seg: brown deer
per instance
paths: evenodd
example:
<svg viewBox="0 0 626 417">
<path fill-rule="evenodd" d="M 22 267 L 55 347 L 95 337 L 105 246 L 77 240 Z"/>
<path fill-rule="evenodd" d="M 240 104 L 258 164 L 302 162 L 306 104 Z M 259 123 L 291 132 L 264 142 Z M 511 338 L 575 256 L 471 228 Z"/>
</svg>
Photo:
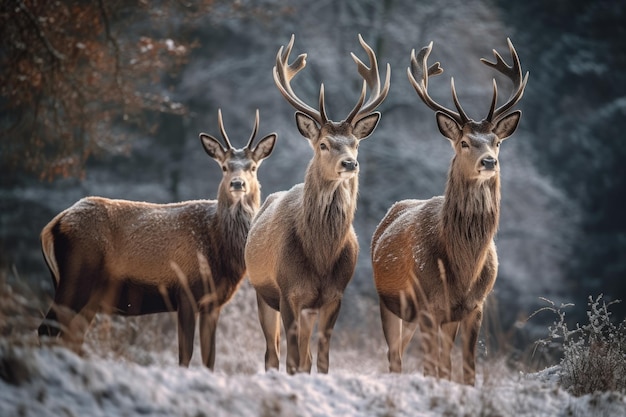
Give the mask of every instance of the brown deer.
<svg viewBox="0 0 626 417">
<path fill-rule="evenodd" d="M 451 352 L 458 330 L 462 328 L 463 378 L 466 384 L 475 384 L 475 351 L 482 318 L 484 301 L 495 283 L 498 263 L 494 238 L 498 227 L 500 206 L 499 148 L 501 141 L 513 135 L 521 116 L 521 111 L 508 112 L 521 98 L 527 82 L 528 72 L 524 78 L 517 54 L 509 39 L 508 43 L 514 66 L 509 66 L 495 50 L 496 63 L 480 60 L 510 78 L 514 84 L 514 90 L 508 101 L 496 109 L 497 91 L 495 78 L 493 84 L 493 97 L 487 117 L 478 123 L 469 118 L 461 107 L 451 79 L 452 95 L 458 113 L 436 103 L 428 94 L 428 77 L 444 72 L 438 62 L 427 68 L 427 60 L 432 48 L 432 43 L 417 54 L 412 50 L 411 66 L 407 71 L 410 82 L 426 105 L 435 111 L 439 130 L 451 143 L 455 153 L 450 165 L 445 194 L 426 200 L 406 200 L 394 203 L 376 229 L 372 239 L 371 252 L 375 285 L 379 295 L 382 326 L 388 349 L 390 372 L 401 372 L 403 354 L 417 327 L 421 331 L 425 374 L 451 379 Z"/>
<path fill-rule="evenodd" d="M 389 89 L 390 69 L 388 64 L 385 84 L 382 89 L 375 54 L 359 35 L 359 41 L 369 56 L 370 68 L 352 54 L 364 83 L 359 100 L 345 120 L 337 122 L 328 119 L 325 111 L 323 83 L 320 89 L 319 110 L 312 108 L 295 95 L 289 82 L 305 65 L 306 54 L 302 54 L 291 64 L 287 64 L 294 41 L 293 35 L 286 49 L 280 48 L 273 71 L 275 83 L 284 97 L 296 110 L 295 115 L 297 127 L 313 148 L 314 154 L 306 170 L 304 182 L 286 191 L 274 193 L 267 198 L 254 220 L 248 236 L 245 255 L 250 281 L 256 290 L 260 323 L 266 339 L 265 369 L 279 368 L 280 314 L 287 339 L 286 369 L 288 373 L 310 372 L 312 365 L 310 343 L 313 327 L 318 318 L 318 334 L 317 371 L 326 374 L 329 368 L 329 346 L 332 331 L 339 314 L 343 293 L 354 272 L 358 250 L 358 242 L 352 225 L 357 199 L 359 167 L 357 157 L 358 143 L 373 132 L 380 118 L 380 113 L 373 110 L 384 101 Z M 370 98 L 364 103 L 367 85 L 372 90 Z"/>
<path fill-rule="evenodd" d="M 41 336 L 55 336 L 60 334 L 75 350 L 80 347 L 89 324 L 98 311 L 123 315 L 139 315 L 172 311 L 177 311 L 180 366 L 188 366 L 192 356 L 196 317 L 199 312 L 202 363 L 213 370 L 215 359 L 215 331 L 221 307 L 232 297 L 245 274 L 244 247 L 251 221 L 258 209 L 261 201 L 257 170 L 263 160 L 272 152 L 277 136 L 273 133 L 266 136 L 253 146 L 260 118 L 257 111 L 253 132 L 243 150 L 232 147 L 223 126 L 221 111 L 218 112 L 218 126 L 227 146 L 205 132 L 199 135 L 204 149 L 221 167 L 223 174 L 216 200 L 200 200 L 166 204 L 159 204 L 92 197 L 84 198 L 56 216 L 41 232 L 42 251 L 52 276 L 56 291 L 53 304 L 39 330 Z"/>
</svg>

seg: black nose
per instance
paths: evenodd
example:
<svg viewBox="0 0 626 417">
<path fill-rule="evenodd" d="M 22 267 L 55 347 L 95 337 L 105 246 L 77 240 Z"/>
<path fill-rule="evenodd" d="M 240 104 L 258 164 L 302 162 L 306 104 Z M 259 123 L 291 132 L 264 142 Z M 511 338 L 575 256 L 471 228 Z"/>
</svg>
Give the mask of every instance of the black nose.
<svg viewBox="0 0 626 417">
<path fill-rule="evenodd" d="M 494 169 L 497 164 L 497 160 L 491 157 L 486 157 L 488 158 L 484 158 L 481 162 L 483 166 L 487 169 L 491 170 Z"/>
<path fill-rule="evenodd" d="M 244 188 L 245 183 L 243 180 L 239 179 L 233 179 L 230 183 L 230 185 L 231 189 L 236 190 L 243 190 Z"/>
<path fill-rule="evenodd" d="M 343 160 L 341 164 L 347 171 L 351 171 L 355 170 L 358 165 L 358 163 L 356 160 L 352 159 L 345 159 L 347 160 Z"/>
</svg>

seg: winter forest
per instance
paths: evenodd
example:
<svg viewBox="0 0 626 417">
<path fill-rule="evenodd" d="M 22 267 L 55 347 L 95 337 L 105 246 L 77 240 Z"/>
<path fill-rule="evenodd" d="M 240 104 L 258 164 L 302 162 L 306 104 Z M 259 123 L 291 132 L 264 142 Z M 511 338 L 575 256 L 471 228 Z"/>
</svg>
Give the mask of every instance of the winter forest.
<svg viewBox="0 0 626 417">
<path fill-rule="evenodd" d="M 615 378 L 626 380 L 626 219 L 620 208 L 626 189 L 626 147 L 620 137 L 626 122 L 626 3 L 611 0 L 583 1 L 418 0 L 348 1 L 261 0 L 65 1 L 9 0 L 0 4 L 0 302 L 0 391 L 7 391 L 5 412 L 27 415 L 115 415 L 530 415 L 619 415 L 626 410 L 625 384 L 574 394 L 554 382 L 568 354 L 566 338 L 538 345 L 565 329 L 584 328 L 588 320 L 601 317 L 606 328 L 619 340 Z M 351 51 L 365 61 L 358 34 L 374 49 L 382 73 L 389 62 L 392 83 L 376 131 L 359 146 L 359 192 L 354 224 L 360 247 L 356 272 L 347 287 L 331 345 L 330 378 L 297 375 L 291 379 L 283 372 L 263 373 L 264 340 L 258 322 L 254 289 L 245 281 L 220 317 L 215 373 L 203 369 L 195 351 L 190 370 L 177 367 L 176 320 L 170 313 L 129 319 L 98 316 L 88 335 L 82 355 L 76 356 L 53 343 L 49 350 L 36 348 L 36 329 L 52 301 L 54 287 L 41 252 L 39 232 L 58 213 L 86 195 L 161 203 L 215 198 L 222 171 L 204 152 L 197 136 L 203 131 L 219 138 L 218 108 L 234 147 L 245 145 L 259 109 L 259 138 L 276 131 L 276 147 L 258 171 L 263 197 L 302 182 L 313 151 L 296 126 L 293 107 L 282 97 L 271 75 L 278 51 L 294 34 L 293 58 L 306 52 L 308 65 L 291 83 L 304 101 L 315 104 L 323 82 L 329 118 L 341 121 L 358 101 L 362 80 L 350 55 Z M 488 112 L 495 77 L 501 102 L 511 94 L 511 81 L 481 63 L 480 58 L 492 60 L 494 48 L 509 62 L 507 38 L 513 43 L 529 81 L 517 108 L 523 112 L 517 132 L 502 144 L 499 156 L 502 192 L 500 221 L 496 239 L 499 263 L 497 282 L 487 301 L 479 345 L 479 382 L 475 390 L 420 375 L 418 346 L 409 346 L 406 372 L 395 380 L 389 374 L 371 266 L 370 243 L 374 230 L 393 202 L 405 199 L 426 199 L 443 193 L 453 150 L 438 130 L 434 112 L 422 103 L 406 76 L 412 53 L 433 42 L 430 64 L 439 61 L 444 73 L 430 79 L 429 94 L 438 102 L 453 109 L 450 79 L 468 116 L 478 121 Z M 122 373 L 126 380 L 121 391 L 116 376 Z M 90 394 L 79 394 L 81 383 Z"/>
</svg>

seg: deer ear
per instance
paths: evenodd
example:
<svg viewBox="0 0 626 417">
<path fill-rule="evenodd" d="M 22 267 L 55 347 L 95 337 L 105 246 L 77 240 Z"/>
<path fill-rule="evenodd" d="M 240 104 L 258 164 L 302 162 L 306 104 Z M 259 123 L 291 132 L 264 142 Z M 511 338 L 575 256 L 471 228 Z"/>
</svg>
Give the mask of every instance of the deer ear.
<svg viewBox="0 0 626 417">
<path fill-rule="evenodd" d="M 252 152 L 254 161 L 258 162 L 268 157 L 272 153 L 275 143 L 277 139 L 277 135 L 275 133 L 271 133 L 260 140 L 255 147 Z"/>
<path fill-rule="evenodd" d="M 454 119 L 447 115 L 443 113 L 438 111 L 436 114 L 437 123 L 440 133 L 447 138 L 453 141 L 458 140 L 463 134 L 462 129 Z"/>
<path fill-rule="evenodd" d="M 216 160 L 221 161 L 225 158 L 225 151 L 223 147 L 218 140 L 210 135 L 204 133 L 200 133 L 199 137 L 206 152 L 209 156 Z"/>
<path fill-rule="evenodd" d="M 381 116 L 381 112 L 373 112 L 373 113 L 357 121 L 353 128 L 353 133 L 356 138 L 360 140 L 365 138 L 372 134 L 377 126 Z"/>
<path fill-rule="evenodd" d="M 315 120 L 306 114 L 296 110 L 295 117 L 296 115 L 296 122 L 298 129 L 303 136 L 310 140 L 315 140 L 319 136 L 320 128 Z"/>
<path fill-rule="evenodd" d="M 494 134 L 497 135 L 500 140 L 503 140 L 511 136 L 515 131 L 519 123 L 521 116 L 521 111 L 517 110 L 498 121 L 493 131 Z"/>
</svg>

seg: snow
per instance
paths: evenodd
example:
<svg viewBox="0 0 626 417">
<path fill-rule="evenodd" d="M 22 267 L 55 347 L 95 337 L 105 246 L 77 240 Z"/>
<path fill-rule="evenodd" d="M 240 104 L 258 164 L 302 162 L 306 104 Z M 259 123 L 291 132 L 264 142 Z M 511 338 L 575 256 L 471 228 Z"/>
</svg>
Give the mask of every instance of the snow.
<svg viewBox="0 0 626 417">
<path fill-rule="evenodd" d="M 496 377 L 493 381 L 481 381 L 478 387 L 470 387 L 447 381 L 440 381 L 414 372 L 397 375 L 363 370 L 339 371 L 324 375 L 314 373 L 291 376 L 281 371 L 232 374 L 211 371 L 201 366 L 182 368 L 175 365 L 154 365 L 144 366 L 122 360 L 78 356 L 62 347 L 17 347 L 4 344 L 0 349 L 0 416 L 213 416 L 441 416 L 508 415 L 523 416 L 626 416 L 626 395 L 614 393 L 600 393 L 576 398 L 558 387 L 554 377 L 556 368 L 529 375 L 519 374 Z"/>
</svg>

